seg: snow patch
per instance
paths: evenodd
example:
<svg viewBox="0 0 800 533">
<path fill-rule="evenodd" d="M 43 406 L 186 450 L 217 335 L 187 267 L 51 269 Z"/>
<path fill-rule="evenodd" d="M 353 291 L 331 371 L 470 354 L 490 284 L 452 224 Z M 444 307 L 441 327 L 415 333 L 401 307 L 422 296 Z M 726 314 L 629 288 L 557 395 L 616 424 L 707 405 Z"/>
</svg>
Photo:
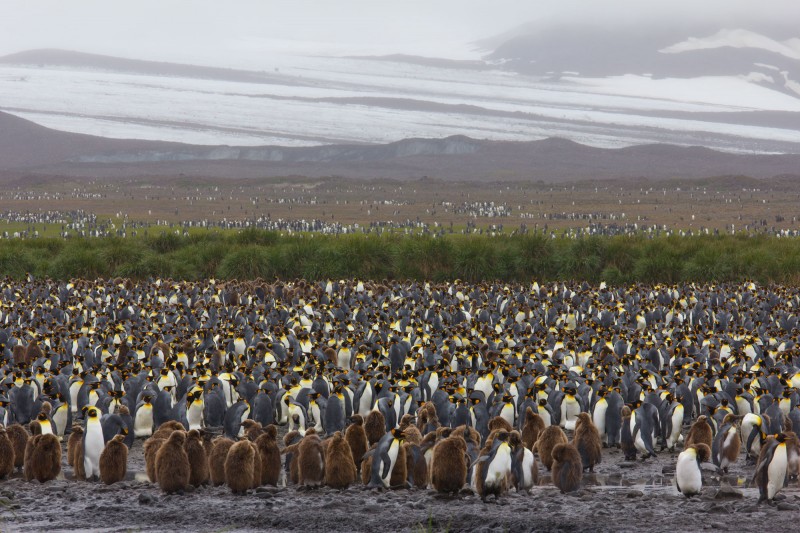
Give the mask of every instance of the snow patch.
<svg viewBox="0 0 800 533">
<path fill-rule="evenodd" d="M 700 38 L 693 37 L 660 50 L 661 53 L 674 54 L 706 49 L 712 49 L 725 47 L 740 48 L 756 48 L 776 53 L 792 59 L 800 59 L 800 39 L 794 38 L 781 42 L 751 31 L 742 29 L 724 29 L 711 36 Z"/>
</svg>

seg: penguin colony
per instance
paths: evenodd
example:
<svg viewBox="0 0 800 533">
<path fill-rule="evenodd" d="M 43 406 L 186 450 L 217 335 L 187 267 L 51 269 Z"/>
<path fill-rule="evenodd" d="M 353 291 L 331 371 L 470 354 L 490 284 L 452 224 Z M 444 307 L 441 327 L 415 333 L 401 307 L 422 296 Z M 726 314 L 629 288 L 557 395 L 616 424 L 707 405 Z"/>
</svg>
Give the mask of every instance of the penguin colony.
<svg viewBox="0 0 800 533">
<path fill-rule="evenodd" d="M 128 450 L 138 437 L 143 443 L 147 477 L 168 494 L 204 484 L 225 485 L 238 495 L 260 486 L 284 483 L 310 490 L 325 484 L 340 490 L 359 483 L 375 489 L 418 488 L 454 494 L 471 487 L 484 501 L 512 490 L 528 492 L 548 470 L 554 486 L 564 493 L 581 488 L 583 474 L 603 461 L 602 447 L 621 447 L 626 459 L 647 459 L 666 449 L 677 453 L 676 486 L 687 498 L 702 492 L 701 463 L 712 461 L 722 473 L 742 459 L 753 465 L 761 501 L 771 502 L 800 467 L 800 445 L 795 430 L 800 427 L 800 351 L 796 343 L 800 290 L 756 285 L 591 287 L 587 284 L 518 285 L 447 283 L 350 282 L 194 283 L 159 280 L 138 284 L 125 280 L 63 283 L 30 280 L 2 283 L 0 349 L 3 391 L 0 397 L 0 479 L 21 470 L 27 480 L 50 481 L 62 474 L 62 443 L 76 479 L 115 483 L 126 477 Z"/>
</svg>

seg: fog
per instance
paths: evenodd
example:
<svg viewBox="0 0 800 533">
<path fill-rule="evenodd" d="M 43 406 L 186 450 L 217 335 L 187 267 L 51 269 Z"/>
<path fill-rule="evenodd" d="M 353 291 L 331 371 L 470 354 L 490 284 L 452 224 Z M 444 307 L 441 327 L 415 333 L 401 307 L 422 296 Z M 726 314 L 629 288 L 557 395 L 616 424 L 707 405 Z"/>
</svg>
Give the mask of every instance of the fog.
<svg viewBox="0 0 800 533">
<path fill-rule="evenodd" d="M 711 20 L 721 26 L 738 27 L 756 24 L 779 25 L 800 20 L 800 2 L 793 0 L 702 0 L 646 0 L 337 0 L 146 0 L 3 0 L 0 4 L 0 55 L 36 48 L 57 48 L 134 58 L 246 67 L 263 67 L 265 54 L 333 55 L 378 55 L 398 53 L 459 59 L 479 58 L 487 51 L 478 44 L 498 35 L 510 35 L 521 26 L 528 29 L 565 24 L 589 24 L 623 28 L 632 25 L 692 25 Z"/>
</svg>

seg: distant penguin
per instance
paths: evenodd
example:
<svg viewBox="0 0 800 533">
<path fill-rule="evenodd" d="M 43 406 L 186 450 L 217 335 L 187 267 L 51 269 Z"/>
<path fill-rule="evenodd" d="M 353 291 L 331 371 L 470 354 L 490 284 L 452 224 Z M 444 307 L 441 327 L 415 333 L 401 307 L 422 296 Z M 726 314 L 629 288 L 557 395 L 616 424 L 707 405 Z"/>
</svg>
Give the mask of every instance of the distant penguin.
<svg viewBox="0 0 800 533">
<path fill-rule="evenodd" d="M 67 448 L 67 462 L 69 466 L 74 466 L 75 464 L 76 451 L 82 442 L 84 430 L 82 426 L 78 425 L 74 425 L 68 439 Z"/>
<path fill-rule="evenodd" d="M 102 426 L 100 419 L 100 410 L 95 407 L 84 407 L 86 419 L 83 438 L 83 457 L 82 457 L 85 479 L 99 479 L 100 474 L 99 465 L 100 456 L 105 446 L 105 443 Z"/>
<path fill-rule="evenodd" d="M 582 459 L 577 449 L 573 446 L 569 444 L 559 444 L 554 447 L 552 451 L 553 464 L 552 467 L 552 477 L 554 485 L 563 493 L 574 492 L 579 488 L 582 477 Z"/>
<path fill-rule="evenodd" d="M 26 471 L 26 478 L 43 482 L 50 481 L 56 479 L 61 472 L 62 448 L 57 436 L 51 433 L 38 435 L 31 440 L 33 444 L 31 451 L 31 455 L 27 462 Z"/>
<path fill-rule="evenodd" d="M 151 401 L 151 396 L 147 395 L 137 404 L 134 416 L 134 431 L 135 437 L 140 438 L 152 436 L 153 430 L 153 407 Z"/>
<path fill-rule="evenodd" d="M 370 480 L 367 486 L 374 488 L 389 488 L 392 472 L 396 464 L 403 438 L 402 432 L 399 428 L 395 428 L 390 432 L 386 432 L 374 448 L 368 452 L 372 460 Z"/>
<path fill-rule="evenodd" d="M 306 434 L 300 442 L 298 448 L 299 485 L 309 487 L 317 487 L 323 482 L 325 472 L 324 453 L 321 441 L 319 437 L 314 430 L 310 427 Z"/>
<path fill-rule="evenodd" d="M 226 483 L 234 494 L 244 494 L 253 486 L 254 464 L 254 460 L 255 452 L 249 440 L 240 440 L 231 446 L 226 457 L 224 464 L 225 479 Z"/>
<path fill-rule="evenodd" d="M 465 440 L 460 436 L 450 436 L 436 443 L 433 449 L 432 470 L 429 474 L 432 487 L 439 492 L 455 494 L 461 490 L 466 482 L 468 469 L 467 446 Z"/>
<path fill-rule="evenodd" d="M 475 486 L 478 494 L 485 503 L 487 496 L 494 495 L 496 500 L 508 490 L 508 478 L 511 472 L 511 449 L 508 442 L 509 433 L 504 430 L 499 430 L 496 435 L 490 448 L 484 448 L 476 464 L 475 479 Z M 434 462 L 434 469 L 438 466 Z"/>
<path fill-rule="evenodd" d="M 700 415 L 691 427 L 684 443 L 684 449 L 696 444 L 705 444 L 710 450 L 713 443 L 712 427 L 709 424 L 705 415 Z"/>
<path fill-rule="evenodd" d="M 190 429 L 187 434 L 184 446 L 189 462 L 190 468 L 190 473 L 189 484 L 195 487 L 198 487 L 208 482 L 209 476 L 209 462 L 205 449 L 202 436 L 197 429 Z"/>
<path fill-rule="evenodd" d="M 117 434 L 106 444 L 104 449 L 100 456 L 99 464 L 100 474 L 100 480 L 107 485 L 109 485 L 124 480 L 127 470 L 128 449 L 124 442 L 126 434 Z"/>
<path fill-rule="evenodd" d="M 268 485 L 277 486 L 280 478 L 281 464 L 281 460 L 280 451 L 277 442 L 277 428 L 273 425 L 268 425 L 263 431 L 261 435 L 257 438 L 255 442 L 261 456 L 262 468 L 262 472 L 261 485 Z"/>
<path fill-rule="evenodd" d="M 147 476 L 151 483 L 157 482 L 156 458 L 159 448 L 167 441 L 165 439 L 149 437 L 143 444 L 143 450 L 145 462 L 145 469 Z"/>
<path fill-rule="evenodd" d="M 353 460 L 360 473 L 362 459 L 369 447 L 369 442 L 363 424 L 363 416 L 356 414 L 350 417 L 351 423 L 347 428 L 345 432 L 345 436 L 353 456 Z"/>
<path fill-rule="evenodd" d="M 759 503 L 766 501 L 771 504 L 778 492 L 783 488 L 788 470 L 789 454 L 787 444 L 787 436 L 784 432 L 777 435 L 768 437 L 763 445 L 756 465 L 756 469 L 753 480 L 759 489 Z"/>
<path fill-rule="evenodd" d="M 578 450 L 582 463 L 582 468 L 594 473 L 594 466 L 602 461 L 602 446 L 599 432 L 593 423 L 592 419 L 588 413 L 580 413 L 577 417 L 572 445 Z"/>
<path fill-rule="evenodd" d="M 698 443 L 687 447 L 679 454 L 676 466 L 676 485 L 679 492 L 689 498 L 700 493 L 702 486 L 702 478 L 701 463 L 708 461 L 711 455 L 711 451 L 708 446 L 702 443 Z"/>
<path fill-rule="evenodd" d="M 549 470 L 551 470 L 553 461 L 552 455 L 552 451 L 555 446 L 561 444 L 567 444 L 568 440 L 563 430 L 558 425 L 551 425 L 544 430 L 540 435 L 535 445 L 536 450 L 543 465 Z"/>
<path fill-rule="evenodd" d="M 30 436 L 23 426 L 17 423 L 16 423 L 6 428 L 6 432 L 14 450 L 14 465 L 17 469 L 21 469 L 23 467 L 24 463 L 25 450 Z"/>
<path fill-rule="evenodd" d="M 234 441 L 225 437 L 218 437 L 212 441 L 212 447 L 209 456 L 209 472 L 211 485 L 214 486 L 225 484 L 225 462 L 228 453 Z"/>
<path fill-rule="evenodd" d="M 544 422 L 540 416 L 531 409 L 533 408 L 527 407 L 525 414 L 525 419 L 521 434 L 521 438 L 524 446 L 530 450 L 533 450 L 534 445 L 538 439 L 539 435 L 544 431 L 545 427 Z"/>
<path fill-rule="evenodd" d="M 377 410 L 373 410 L 368 413 L 364 422 L 364 429 L 366 433 L 369 444 L 371 446 L 379 442 L 386 432 L 386 422 L 382 413 Z"/>
<path fill-rule="evenodd" d="M 6 428 L 0 425 L 0 479 L 5 479 L 14 471 L 14 448 L 7 434 Z"/>
<path fill-rule="evenodd" d="M 337 489 L 344 489 L 356 482 L 357 476 L 357 470 L 353 458 L 353 454 L 347 441 L 343 436 L 341 432 L 337 431 L 329 440 L 325 452 L 325 485 Z"/>
<path fill-rule="evenodd" d="M 161 446 L 156 455 L 156 475 L 159 486 L 163 492 L 168 493 L 182 492 L 188 486 L 190 475 L 190 467 L 188 457 L 184 449 L 184 445 L 186 438 L 186 433 L 183 431 L 174 431 L 169 437 Z"/>
</svg>

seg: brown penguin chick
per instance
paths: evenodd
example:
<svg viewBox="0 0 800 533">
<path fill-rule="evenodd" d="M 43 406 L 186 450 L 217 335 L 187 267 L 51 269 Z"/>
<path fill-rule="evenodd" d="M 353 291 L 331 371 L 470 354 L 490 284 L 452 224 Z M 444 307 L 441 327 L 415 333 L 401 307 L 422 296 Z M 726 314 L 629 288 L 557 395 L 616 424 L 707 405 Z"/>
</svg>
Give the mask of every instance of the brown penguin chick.
<svg viewBox="0 0 800 533">
<path fill-rule="evenodd" d="M 27 346 L 25 352 L 24 358 L 26 365 L 30 366 L 34 362 L 38 359 L 45 356 L 44 355 L 36 340 L 32 340 Z"/>
<path fill-rule="evenodd" d="M 684 448 L 701 443 L 711 448 L 713 439 L 712 430 L 705 415 L 700 415 L 691 427 L 685 441 Z"/>
<path fill-rule="evenodd" d="M 343 436 L 341 432 L 335 432 L 332 438 L 328 439 L 328 445 L 325 452 L 325 484 L 336 489 L 343 489 L 354 483 L 357 478 L 357 470 L 353 458 L 353 454 L 347 441 Z"/>
<path fill-rule="evenodd" d="M 258 448 L 253 440 L 247 439 L 253 449 L 254 454 L 253 465 L 252 485 L 251 488 L 255 489 L 261 485 L 262 473 L 262 464 L 261 455 Z"/>
<path fill-rule="evenodd" d="M 13 446 L 7 434 L 5 426 L 0 426 L 0 479 L 4 479 L 8 477 L 8 475 L 12 473 L 14 468 L 14 459 L 15 459 Z"/>
<path fill-rule="evenodd" d="M 226 480 L 225 473 L 225 464 L 228 453 L 234 442 L 226 437 L 218 437 L 212 441 L 212 448 L 208 457 L 209 465 L 209 473 L 211 485 L 216 486 L 224 484 Z"/>
<path fill-rule="evenodd" d="M 67 462 L 69 466 L 75 466 L 75 451 L 78 443 L 82 441 L 84 431 L 82 426 L 78 425 L 74 425 L 68 439 L 67 446 Z"/>
<path fill-rule="evenodd" d="M 433 448 L 432 468 L 430 472 L 430 479 L 432 487 L 439 492 L 456 493 L 461 490 L 466 482 L 468 469 L 467 458 L 467 446 L 465 441 L 462 437 L 454 435 L 439 441 Z"/>
<path fill-rule="evenodd" d="M 354 463 L 360 472 L 363 456 L 369 447 L 368 440 L 363 425 L 363 416 L 355 414 L 350 417 L 351 423 L 347 428 L 345 432 L 345 438 L 351 450 Z"/>
<path fill-rule="evenodd" d="M 253 477 L 255 452 L 253 447 L 249 441 L 245 440 L 241 440 L 233 444 L 228 451 L 224 464 L 225 481 L 234 494 L 244 494 L 253 486 Z"/>
<path fill-rule="evenodd" d="M 156 455 L 156 477 L 161 490 L 166 493 L 171 493 L 182 491 L 188 486 L 190 475 L 190 464 L 184 446 L 187 434 L 183 431 L 175 431 L 170 434 L 168 439 L 161 445 Z"/>
<path fill-rule="evenodd" d="M 536 450 L 543 465 L 550 471 L 553 463 L 552 452 L 555 446 L 561 444 L 567 444 L 568 440 L 563 430 L 558 426 L 549 426 L 540 434 L 535 446 Z"/>
<path fill-rule="evenodd" d="M 396 460 L 390 478 L 389 487 L 394 489 L 407 488 L 407 467 L 406 448 L 401 445 L 398 449 Z"/>
<path fill-rule="evenodd" d="M 720 431 L 715 438 L 715 440 L 719 439 L 718 444 L 718 457 L 714 458 L 714 462 L 723 472 L 727 473 L 730 465 L 736 463 L 741 449 L 741 443 L 740 428 L 738 422 L 739 418 L 735 415 L 729 414 L 724 418 L 720 428 L 724 428 L 726 425 L 729 426 L 725 432 Z M 792 431 L 787 429 L 787 433 L 793 435 Z"/>
<path fill-rule="evenodd" d="M 578 451 L 580 455 L 583 469 L 587 469 L 592 472 L 595 465 L 601 463 L 602 443 L 600 435 L 589 414 L 584 412 L 579 414 L 576 421 L 575 430 L 572 444 Z"/>
<path fill-rule="evenodd" d="M 311 427 L 306 433 L 305 437 L 301 440 L 298 446 L 298 450 L 299 484 L 308 487 L 314 487 L 318 486 L 323 482 L 324 476 L 324 454 L 321 439 Z"/>
<path fill-rule="evenodd" d="M 525 411 L 525 421 L 522 429 L 521 438 L 524 446 L 532 451 L 539 435 L 545 428 L 544 420 L 529 407 Z"/>
<path fill-rule="evenodd" d="M 277 486 L 280 478 L 281 462 L 280 450 L 277 443 L 277 429 L 273 424 L 264 429 L 255 442 L 261 457 L 261 485 L 268 485 Z"/>
<path fill-rule="evenodd" d="M 32 462 L 34 459 L 34 451 L 40 437 L 41 437 L 41 433 L 35 434 L 27 441 L 24 453 L 23 468 L 23 475 L 25 480 L 28 481 L 34 479 L 33 474 Z"/>
<path fill-rule="evenodd" d="M 413 419 L 412 415 L 408 414 L 404 414 L 401 419 L 398 425 L 398 426 L 401 431 L 405 431 L 406 428 L 413 425 Z"/>
<path fill-rule="evenodd" d="M 370 456 L 366 458 L 362 458 L 362 462 L 360 466 L 361 478 L 362 484 L 366 486 L 370 481 L 371 475 L 372 457 Z M 371 447 L 371 449 L 375 447 Z"/>
<path fill-rule="evenodd" d="M 288 466 L 288 482 L 295 484 L 299 483 L 299 456 L 298 452 L 299 446 L 302 436 L 297 430 L 293 430 L 284 435 L 284 443 L 285 447 L 281 452 L 282 455 L 286 455 L 286 459 Z"/>
<path fill-rule="evenodd" d="M 552 477 L 554 485 L 563 493 L 572 492 L 579 488 L 582 477 L 582 461 L 578 450 L 573 446 L 569 444 L 557 444 L 552 451 Z"/>
<path fill-rule="evenodd" d="M 160 425 L 158 429 L 151 435 L 151 438 L 167 439 L 172 432 L 179 430 L 184 431 L 184 426 L 180 422 L 174 421 L 167 421 Z"/>
<path fill-rule="evenodd" d="M 106 443 L 99 459 L 100 479 L 102 482 L 108 485 L 124 480 L 127 470 L 128 449 L 124 442 L 126 434 L 116 434 L 110 441 Z"/>
<path fill-rule="evenodd" d="M 411 415 L 405 414 L 402 419 L 407 423 L 401 423 L 399 427 L 403 433 L 405 442 L 415 445 L 420 445 L 422 441 L 422 435 L 418 428 L 412 423 Z"/>
<path fill-rule="evenodd" d="M 385 428 L 386 424 L 383 414 L 377 410 L 373 410 L 368 413 L 364 423 L 364 429 L 370 446 L 378 442 L 386 432 Z"/>
<path fill-rule="evenodd" d="M 14 466 L 18 469 L 23 467 L 24 461 L 25 451 L 27 443 L 30 438 L 29 434 L 22 425 L 16 423 L 7 427 L 7 434 L 14 450 Z"/>
<path fill-rule="evenodd" d="M 45 414 L 48 418 L 51 414 L 52 410 L 52 405 L 49 401 L 44 401 L 41 405 L 40 409 L 40 413 Z"/>
<path fill-rule="evenodd" d="M 513 430 L 513 428 L 506 419 L 500 416 L 496 416 L 489 420 L 488 424 L 488 428 L 490 432 L 494 430 L 500 429 L 504 431 L 509 432 Z"/>
<path fill-rule="evenodd" d="M 696 444 L 690 446 L 696 450 L 697 460 L 702 463 L 710 461 L 711 457 L 711 448 L 704 444 L 700 443 Z M 688 447 L 684 448 L 687 449 Z"/>
<path fill-rule="evenodd" d="M 426 489 L 429 482 L 428 467 L 423 453 L 419 445 L 407 442 L 402 445 L 405 446 L 407 470 L 407 478 L 410 485 L 420 489 Z"/>
<path fill-rule="evenodd" d="M 12 349 L 12 355 L 14 362 L 16 366 L 22 366 L 26 365 L 25 357 L 26 349 L 20 344 L 16 344 Z"/>
<path fill-rule="evenodd" d="M 261 424 L 251 419 L 247 419 L 240 423 L 245 435 L 248 436 L 252 435 L 252 440 L 254 440 L 261 434 L 262 426 Z"/>
<path fill-rule="evenodd" d="M 161 438 L 155 439 L 151 437 L 144 442 L 143 449 L 145 464 L 145 470 L 150 482 L 155 483 L 157 479 L 156 457 L 159 450 L 166 440 Z"/>
<path fill-rule="evenodd" d="M 31 451 L 31 456 L 25 467 L 26 479 L 34 479 L 40 482 L 44 482 L 56 479 L 61 472 L 61 465 L 62 453 L 61 446 L 57 436 L 51 434 L 37 435 L 31 442 L 33 442 L 33 448 Z"/>
<path fill-rule="evenodd" d="M 42 433 L 41 425 L 39 421 L 37 420 L 32 420 L 28 425 L 29 432 L 31 436 L 41 435 Z"/>
<path fill-rule="evenodd" d="M 206 483 L 209 477 L 209 463 L 203 442 L 202 436 L 198 430 L 194 429 L 188 432 L 184 446 L 189 461 L 190 469 L 190 475 L 189 484 L 198 487 Z"/>
</svg>

